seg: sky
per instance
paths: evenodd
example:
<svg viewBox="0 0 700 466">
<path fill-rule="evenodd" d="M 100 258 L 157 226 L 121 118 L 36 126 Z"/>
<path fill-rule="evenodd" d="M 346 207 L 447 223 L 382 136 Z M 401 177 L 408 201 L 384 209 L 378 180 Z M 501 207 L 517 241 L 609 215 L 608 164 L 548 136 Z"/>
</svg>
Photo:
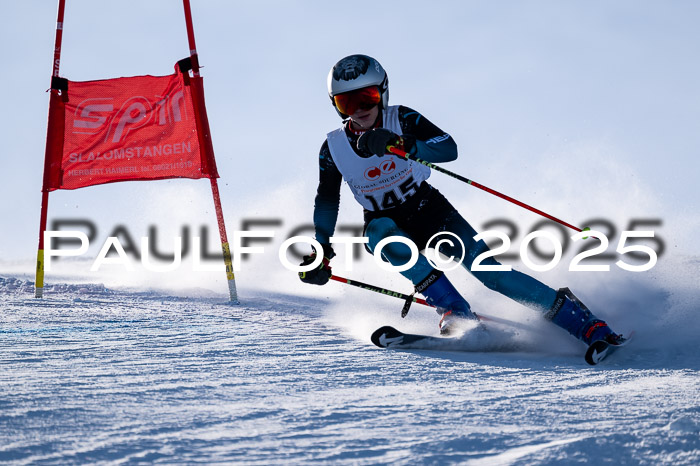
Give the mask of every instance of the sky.
<svg viewBox="0 0 700 466">
<path fill-rule="evenodd" d="M 576 224 L 595 218 L 611 221 L 620 232 L 635 219 L 661 220 L 657 232 L 666 245 L 668 256 L 700 254 L 692 233 L 699 226 L 700 72 L 700 5 L 692 1 L 661 2 L 647 1 L 360 1 L 352 2 L 286 1 L 243 2 L 192 0 L 191 4 L 226 222 L 230 231 L 241 230 L 245 219 L 278 219 L 275 242 L 311 219 L 317 179 L 317 154 L 326 134 L 341 123 L 327 96 L 326 77 L 332 65 L 347 54 L 362 53 L 378 58 L 390 76 L 390 104 L 403 104 L 416 109 L 455 138 L 461 157 L 445 167 Z M 0 200 L 0 270 L 32 274 L 36 255 L 47 115 L 57 2 L 44 0 L 1 3 L 5 65 L 2 75 L 4 110 L 0 116 L 2 136 Z M 107 2 L 67 0 L 60 75 L 78 81 L 149 74 L 170 75 L 175 62 L 189 54 L 181 2 L 160 0 Z M 216 227 L 209 185 L 204 179 L 121 183 L 50 193 L 49 219 L 89 219 L 99 230 L 91 249 L 93 258 L 110 232 L 122 225 L 138 238 L 154 225 L 164 239 L 178 233 L 185 224 L 194 230 L 207 225 L 215 243 Z M 435 172 L 430 179 L 478 229 L 492 219 L 508 217 L 517 223 L 521 237 L 539 218 Z M 361 224 L 361 211 L 344 187 L 340 224 Z M 273 261 L 248 262 L 260 272 Z"/>
</svg>

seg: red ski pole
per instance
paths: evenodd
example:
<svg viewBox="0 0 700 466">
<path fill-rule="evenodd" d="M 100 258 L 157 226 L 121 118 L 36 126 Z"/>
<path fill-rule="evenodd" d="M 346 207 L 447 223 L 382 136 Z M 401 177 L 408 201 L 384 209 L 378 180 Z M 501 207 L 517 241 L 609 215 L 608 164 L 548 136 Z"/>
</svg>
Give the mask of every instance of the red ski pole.
<svg viewBox="0 0 700 466">
<path fill-rule="evenodd" d="M 557 218 L 538 209 L 499 192 L 487 187 L 467 178 L 436 165 L 413 156 L 393 146 L 388 147 L 389 152 L 400 157 L 417 162 L 437 171 L 441 172 L 461 181 L 508 201 L 542 216 L 574 230 L 580 232 L 588 229 L 582 229 Z"/>
</svg>

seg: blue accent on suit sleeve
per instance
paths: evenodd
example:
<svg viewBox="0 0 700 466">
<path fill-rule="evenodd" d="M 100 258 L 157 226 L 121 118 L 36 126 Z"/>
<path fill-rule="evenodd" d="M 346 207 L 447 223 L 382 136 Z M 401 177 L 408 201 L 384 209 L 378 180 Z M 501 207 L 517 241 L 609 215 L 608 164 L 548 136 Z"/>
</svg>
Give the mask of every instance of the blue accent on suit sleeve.
<svg viewBox="0 0 700 466">
<path fill-rule="evenodd" d="M 433 163 L 449 162 L 457 159 L 457 146 L 453 139 L 448 135 L 447 139 L 437 142 L 432 143 L 429 141 L 426 142 L 417 140 L 415 146 L 415 150 L 411 153 L 418 158 Z"/>
<path fill-rule="evenodd" d="M 423 160 L 433 163 L 439 163 L 452 161 L 457 159 L 458 155 L 457 146 L 454 140 L 450 135 L 439 128 L 418 112 L 409 108 L 404 106 L 399 106 L 399 120 L 403 135 L 410 137 L 415 138 L 415 144 L 410 153 Z"/>
</svg>

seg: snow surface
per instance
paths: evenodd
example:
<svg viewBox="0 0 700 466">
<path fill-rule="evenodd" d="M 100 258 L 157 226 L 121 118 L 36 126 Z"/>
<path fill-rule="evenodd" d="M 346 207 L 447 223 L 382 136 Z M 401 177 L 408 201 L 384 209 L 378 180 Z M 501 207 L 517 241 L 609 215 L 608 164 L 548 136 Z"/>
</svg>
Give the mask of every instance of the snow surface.
<svg viewBox="0 0 700 466">
<path fill-rule="evenodd" d="M 98 275 L 89 268 L 107 237 L 123 226 L 135 240 L 148 235 L 161 251 L 171 251 L 173 237 L 208 226 L 210 246 L 216 249 L 218 233 L 208 182 L 187 180 L 111 184 L 82 190 L 52 192 L 48 220 L 87 219 L 99 230 L 83 263 L 62 257 L 46 275 L 49 286 L 43 301 L 32 298 L 46 123 L 48 67 L 54 42 L 55 6 L 52 2 L 1 2 L 7 58 L 21 73 L 5 73 L 7 88 L 1 165 L 6 176 L 0 188 L 0 356 L 0 464 L 140 463 L 356 464 L 383 463 L 549 464 L 554 463 L 700 464 L 698 275 L 700 271 L 700 229 L 698 62 L 698 2 L 533 2 L 455 2 L 436 8 L 427 2 L 385 1 L 353 5 L 337 2 L 274 2 L 274 15 L 268 2 L 198 2 L 193 12 L 229 238 L 250 219 L 279 219 L 275 241 L 236 271 L 242 305 L 225 305 L 225 273 L 193 273 L 188 263 L 176 274 L 106 265 Z M 445 167 L 579 226 L 601 218 L 623 232 L 638 219 L 650 221 L 667 250 L 651 272 L 567 273 L 574 247 L 555 270 L 534 275 L 552 287 L 567 286 L 618 332 L 636 331 L 635 342 L 604 366 L 591 368 L 582 361 L 583 346 L 530 311 L 484 288 L 461 269 L 449 275 L 477 312 L 517 322 L 491 330 L 504 333 L 502 345 L 522 352 L 494 353 L 380 350 L 369 343 L 370 332 L 383 324 L 414 332 L 436 332 L 437 316 L 418 305 L 402 321 L 396 300 L 334 283 L 321 287 L 301 286 L 295 274 L 282 270 L 275 250 L 285 236 L 312 219 L 320 145 L 324 134 L 340 123 L 325 94 L 325 73 L 340 56 L 359 52 L 378 57 L 391 76 L 391 103 L 412 106 L 456 138 L 461 157 Z M 168 72 L 187 52 L 181 8 L 175 1 L 94 2 L 74 0 L 67 6 L 60 74 L 76 81 Z M 511 232 L 512 253 L 541 219 L 521 208 L 435 173 L 430 179 L 479 232 L 493 218 L 514 221 L 520 233 Z M 377 269 L 367 254 L 355 271 L 344 271 L 341 250 L 333 271 L 351 278 L 411 292 L 403 278 Z M 338 34 L 338 18 L 371 31 L 386 29 L 386 17 L 415 34 L 402 34 L 401 45 L 366 34 Z M 362 213 L 344 185 L 339 223 L 361 226 Z M 281 151 L 259 142 L 273 140 L 293 149 Z M 280 119 L 280 102 L 295 112 Z M 429 57 L 430 66 L 416 66 L 416 57 Z M 610 253 L 620 235 L 610 233 Z"/>
<path fill-rule="evenodd" d="M 33 299 L 31 282 L 20 277 L 0 277 L 0 363 L 0 462 L 16 464 L 147 463 L 344 464 L 564 464 L 582 462 L 624 464 L 698 464 L 700 460 L 700 359 L 696 351 L 697 322 L 678 325 L 679 314 L 694 309 L 676 288 L 674 301 L 657 290 L 651 293 L 669 306 L 647 325 L 638 325 L 635 343 L 602 366 L 590 367 L 583 360 L 583 346 L 548 324 L 529 315 L 518 328 L 502 329 L 504 337 L 540 343 L 520 352 L 494 353 L 382 350 L 371 345 L 368 334 L 379 325 L 390 324 L 407 331 L 435 331 L 437 318 L 429 309 L 415 306 L 403 322 L 393 299 L 360 290 L 345 290 L 352 300 L 328 300 L 282 293 L 243 294 L 241 306 L 229 305 L 223 297 L 165 297 L 162 292 L 115 290 L 92 284 L 47 285 L 45 299 Z"/>
</svg>

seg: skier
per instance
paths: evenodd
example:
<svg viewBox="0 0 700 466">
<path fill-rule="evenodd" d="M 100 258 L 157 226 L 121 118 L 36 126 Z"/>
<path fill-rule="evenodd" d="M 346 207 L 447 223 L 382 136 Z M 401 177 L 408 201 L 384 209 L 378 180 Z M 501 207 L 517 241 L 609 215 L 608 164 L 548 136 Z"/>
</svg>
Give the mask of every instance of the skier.
<svg viewBox="0 0 700 466">
<path fill-rule="evenodd" d="M 605 340 L 615 345 L 622 340 L 605 322 L 597 318 L 566 287 L 556 291 L 535 279 L 518 271 L 472 271 L 472 263 L 477 256 L 489 249 L 484 241 L 474 241 L 476 232 L 439 191 L 426 182 L 431 170 L 423 164 L 388 154 L 387 146 L 393 146 L 431 163 L 448 162 L 457 159 L 457 147 L 453 138 L 416 111 L 404 106 L 388 106 L 388 80 L 386 72 L 375 59 L 364 55 L 352 55 L 342 59 L 333 66 L 328 76 L 328 92 L 333 105 L 344 122 L 340 128 L 329 133 L 321 148 L 319 158 L 320 175 L 313 218 L 316 239 L 324 249 L 304 257 L 302 265 L 311 264 L 321 252 L 324 256 L 320 265 L 311 271 L 298 273 L 304 283 L 323 285 L 329 281 L 331 274 L 330 261 L 335 254 L 329 240 L 335 229 L 339 209 L 341 181 L 345 180 L 364 211 L 365 235 L 368 239 L 367 248 L 372 255 L 379 241 L 390 236 L 403 236 L 422 248 L 432 236 L 439 232 L 450 232 L 459 236 L 466 248 L 463 266 L 486 286 L 522 304 L 541 311 L 545 317 L 587 344 L 597 340 Z M 417 263 L 402 273 L 441 315 L 439 326 L 441 334 L 453 333 L 461 320 L 477 319 L 469 305 L 443 273 L 432 266 L 423 255 L 419 255 Z M 393 241 L 382 248 L 381 254 L 392 265 L 406 264 L 411 254 L 408 245 Z M 447 256 L 462 257 L 461 248 L 443 242 L 439 251 Z M 483 261 L 482 265 L 500 265 L 491 257 Z"/>
</svg>

